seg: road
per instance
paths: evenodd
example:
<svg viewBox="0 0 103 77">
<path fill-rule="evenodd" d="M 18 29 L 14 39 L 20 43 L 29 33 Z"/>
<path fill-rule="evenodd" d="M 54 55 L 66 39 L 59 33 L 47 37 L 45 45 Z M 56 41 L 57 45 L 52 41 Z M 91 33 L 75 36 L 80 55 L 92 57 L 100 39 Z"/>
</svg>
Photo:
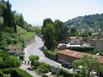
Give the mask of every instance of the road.
<svg viewBox="0 0 103 77">
<path fill-rule="evenodd" d="M 39 56 L 40 57 L 40 61 L 43 62 L 44 62 L 50 65 L 63 69 L 71 73 L 73 73 L 73 69 L 68 69 L 61 66 L 61 64 L 51 60 L 46 57 L 40 48 L 44 45 L 44 44 L 41 38 L 37 36 L 36 35 L 33 42 L 32 40 L 32 43 L 27 46 L 24 50 L 25 56 L 25 61 L 29 61 L 28 57 L 29 59 L 29 56 L 34 55 Z M 34 77 L 41 77 L 41 76 L 36 74 L 36 73 L 27 69 L 30 68 L 30 65 L 28 65 L 22 64 L 20 68 L 24 69 L 25 70 Z M 95 77 L 96 77 L 96 76 L 95 75 Z"/>
<path fill-rule="evenodd" d="M 40 57 L 40 61 L 45 62 L 53 66 L 60 67 L 62 65 L 58 63 L 47 58 L 41 50 L 40 48 L 44 45 L 44 44 L 41 38 L 37 36 L 35 36 L 35 39 L 33 43 L 29 45 L 24 49 L 25 55 L 25 60 L 28 60 L 29 56 L 32 55 L 36 55 Z"/>
<path fill-rule="evenodd" d="M 32 43 L 27 46 L 24 50 L 25 56 L 24 54 L 25 60 L 25 61 L 29 61 L 29 56 L 34 55 L 39 56 L 40 57 L 40 61 L 43 62 L 47 63 L 48 64 L 53 66 L 58 67 L 60 68 L 61 66 L 62 65 L 58 63 L 47 58 L 41 50 L 40 48 L 44 45 L 44 44 L 41 38 L 37 36 L 36 35 L 33 42 L 32 40 Z M 20 68 L 25 70 L 26 71 L 31 75 L 33 76 L 31 77 L 40 77 L 42 76 L 38 75 L 34 72 L 30 70 L 27 69 L 31 67 L 31 66 L 24 63 L 23 63 Z"/>
</svg>

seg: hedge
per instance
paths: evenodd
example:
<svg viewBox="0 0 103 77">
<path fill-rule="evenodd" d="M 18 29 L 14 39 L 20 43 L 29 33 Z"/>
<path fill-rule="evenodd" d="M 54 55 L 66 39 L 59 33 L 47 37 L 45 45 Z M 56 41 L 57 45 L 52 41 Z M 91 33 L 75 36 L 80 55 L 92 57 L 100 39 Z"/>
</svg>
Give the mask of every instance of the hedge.
<svg viewBox="0 0 103 77">
<path fill-rule="evenodd" d="M 43 51 L 46 57 L 48 57 L 50 59 L 55 61 L 57 59 L 56 54 L 56 52 L 54 51 L 44 50 L 46 51 Z"/>
<path fill-rule="evenodd" d="M 69 49 L 82 52 L 89 52 L 94 50 L 94 48 L 92 47 L 68 47 L 68 49 Z"/>
<path fill-rule="evenodd" d="M 5 74 L 10 74 L 11 76 L 12 77 L 33 77 L 25 71 L 19 68 L 8 68 L 6 69 L 2 69 L 1 71 Z"/>
</svg>

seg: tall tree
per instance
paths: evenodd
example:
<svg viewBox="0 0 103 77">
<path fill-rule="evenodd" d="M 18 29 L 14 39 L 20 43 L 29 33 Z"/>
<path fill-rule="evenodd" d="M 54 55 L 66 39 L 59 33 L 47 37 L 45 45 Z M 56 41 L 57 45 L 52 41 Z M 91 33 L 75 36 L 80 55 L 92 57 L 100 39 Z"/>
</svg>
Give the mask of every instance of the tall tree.
<svg viewBox="0 0 103 77">
<path fill-rule="evenodd" d="M 46 27 L 43 28 L 42 31 L 44 41 L 44 45 L 48 48 L 47 49 L 51 50 L 55 49 L 55 30 L 53 24 L 46 24 Z"/>
<path fill-rule="evenodd" d="M 6 9 L 6 5 L 2 2 L 4 1 L 0 1 L 0 32 L 3 32 L 3 28 L 4 28 L 3 24 L 3 20 L 2 13 L 3 15 L 3 10 Z"/>
<path fill-rule="evenodd" d="M 57 44 L 58 46 L 58 42 L 59 44 L 60 42 L 65 40 L 68 35 L 68 28 L 67 27 L 63 25 L 63 22 L 59 20 L 55 20 L 55 22 L 54 22 L 49 18 L 48 18 L 44 20 L 43 25 L 41 30 L 42 36 L 43 34 L 43 39 L 45 42 L 45 46 L 47 46 L 47 48 L 52 49 L 50 48 L 55 48 Z M 50 44 L 52 45 L 49 45 Z M 51 46 L 53 47 L 50 47 Z"/>
<path fill-rule="evenodd" d="M 53 24 L 53 21 L 49 18 L 45 19 L 44 18 L 42 29 L 44 26 L 45 28 L 48 23 L 50 24 Z"/>
<path fill-rule="evenodd" d="M 70 30 L 66 27 L 68 26 L 64 26 L 62 21 L 58 20 L 55 20 L 54 25 L 55 25 L 55 29 L 56 33 L 55 32 L 56 36 L 55 34 L 57 43 L 59 43 L 64 40 L 66 40 L 66 39 L 68 35 L 68 30 Z"/>
<path fill-rule="evenodd" d="M 11 6 L 9 2 L 9 1 L 3 3 L 6 5 L 6 9 L 3 9 L 3 14 L 2 14 L 4 21 L 5 28 L 6 26 L 11 28 L 13 28 L 11 29 L 15 32 L 17 32 L 16 24 L 15 23 L 13 15 L 11 10 Z"/>
<path fill-rule="evenodd" d="M 14 12 L 14 15 L 13 13 L 16 25 L 20 26 L 24 28 L 24 22 L 25 22 L 22 14 L 17 14 L 19 13 Z"/>
</svg>

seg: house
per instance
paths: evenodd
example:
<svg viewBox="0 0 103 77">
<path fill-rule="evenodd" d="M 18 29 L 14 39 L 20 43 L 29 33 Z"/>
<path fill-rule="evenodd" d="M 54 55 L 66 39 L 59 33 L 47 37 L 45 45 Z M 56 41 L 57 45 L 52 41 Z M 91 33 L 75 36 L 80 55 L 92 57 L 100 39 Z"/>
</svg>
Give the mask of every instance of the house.
<svg viewBox="0 0 103 77">
<path fill-rule="evenodd" d="M 6 48 L 8 49 L 8 53 L 16 55 L 20 55 L 24 53 L 23 52 L 21 48 L 16 45 L 10 45 Z"/>
<path fill-rule="evenodd" d="M 58 51 L 57 58 L 58 61 L 65 64 L 71 64 L 74 60 L 79 59 L 83 56 L 92 56 L 97 57 L 97 58 L 103 65 L 103 56 L 98 56 L 87 53 L 74 51 L 73 50 L 65 49 L 66 50 L 62 50 Z"/>
<path fill-rule="evenodd" d="M 77 37 L 69 37 L 70 39 L 70 43 L 76 45 L 81 45 L 83 41 L 83 38 L 81 37 L 75 36 Z"/>
</svg>

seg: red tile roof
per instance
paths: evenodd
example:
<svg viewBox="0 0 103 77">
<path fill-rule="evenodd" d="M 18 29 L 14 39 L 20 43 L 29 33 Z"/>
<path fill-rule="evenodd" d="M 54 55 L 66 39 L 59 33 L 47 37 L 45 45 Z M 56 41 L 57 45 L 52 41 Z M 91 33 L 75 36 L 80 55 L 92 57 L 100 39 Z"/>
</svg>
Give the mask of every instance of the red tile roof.
<svg viewBox="0 0 103 77">
<path fill-rule="evenodd" d="M 67 49 L 63 50 L 61 50 L 57 53 L 59 54 L 71 57 L 75 58 L 79 58 L 78 59 L 82 57 L 83 56 L 95 56 L 97 55 L 88 54 L 90 53 L 79 52 Z M 102 64 L 103 62 L 103 56 L 98 56 L 96 57 Z"/>
</svg>

